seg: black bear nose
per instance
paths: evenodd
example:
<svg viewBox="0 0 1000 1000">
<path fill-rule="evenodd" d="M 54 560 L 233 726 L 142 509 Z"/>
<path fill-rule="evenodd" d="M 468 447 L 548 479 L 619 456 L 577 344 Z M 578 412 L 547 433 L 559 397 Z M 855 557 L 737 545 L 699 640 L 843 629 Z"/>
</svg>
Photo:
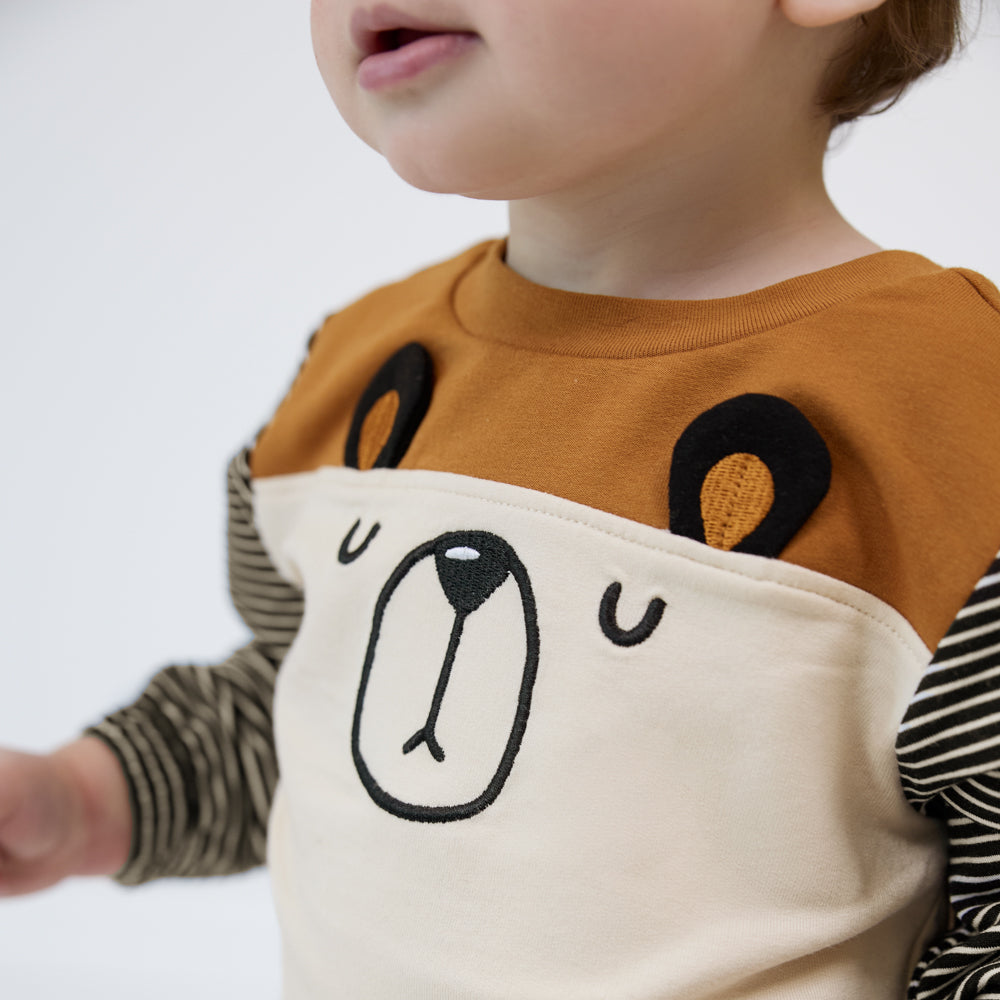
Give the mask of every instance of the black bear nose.
<svg viewBox="0 0 1000 1000">
<path fill-rule="evenodd" d="M 459 616 L 464 617 L 478 609 L 504 581 L 510 571 L 512 550 L 509 545 L 497 536 L 486 532 L 452 532 L 442 537 L 435 547 L 434 554 L 437 573 L 442 588 L 449 602 Z"/>
</svg>

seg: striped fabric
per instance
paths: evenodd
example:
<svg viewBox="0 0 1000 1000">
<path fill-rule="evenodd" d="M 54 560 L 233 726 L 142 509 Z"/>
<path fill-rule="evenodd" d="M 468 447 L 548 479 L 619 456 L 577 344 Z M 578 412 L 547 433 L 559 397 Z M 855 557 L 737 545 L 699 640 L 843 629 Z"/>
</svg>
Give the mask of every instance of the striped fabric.
<svg viewBox="0 0 1000 1000">
<path fill-rule="evenodd" d="M 909 708 L 898 737 L 897 752 L 904 791 L 917 810 L 946 821 L 950 840 L 949 890 L 956 923 L 951 934 L 932 948 L 916 968 L 909 992 L 910 1000 L 943 1000 L 947 998 L 1000 998 L 1000 558 L 996 559 L 942 641 Z"/>
<path fill-rule="evenodd" d="M 303 595 L 281 578 L 271 564 L 254 526 L 247 447 L 234 457 L 228 468 L 229 520 L 228 536 L 230 592 L 237 610 L 255 638 L 217 667 L 172 665 L 158 672 L 136 702 L 85 731 L 106 741 L 122 763 L 129 782 L 135 825 L 129 861 L 114 878 L 123 885 L 135 885 L 164 876 L 205 876 L 238 872 L 265 862 L 267 820 L 278 775 L 272 728 L 271 708 L 276 671 L 297 632 L 303 611 Z"/>
</svg>

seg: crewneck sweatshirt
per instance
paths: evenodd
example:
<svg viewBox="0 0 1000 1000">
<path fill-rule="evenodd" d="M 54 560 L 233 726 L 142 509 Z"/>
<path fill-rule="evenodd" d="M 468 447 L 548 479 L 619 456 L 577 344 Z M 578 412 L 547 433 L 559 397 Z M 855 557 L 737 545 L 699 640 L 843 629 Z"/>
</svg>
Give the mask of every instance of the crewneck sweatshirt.
<svg viewBox="0 0 1000 1000">
<path fill-rule="evenodd" d="M 1000 299 L 984 277 L 890 250 L 732 298 L 676 302 L 575 294 L 535 285 L 507 267 L 499 239 L 370 294 L 326 320 L 274 417 L 230 465 L 232 596 L 255 639 L 218 668 L 167 667 L 137 702 L 90 730 L 113 746 L 128 772 L 137 832 L 121 882 L 241 869 L 268 857 L 283 934 L 286 1000 L 319 996 L 442 998 L 890 998 L 937 995 L 942 983 L 999 960 L 995 915 L 1000 705 L 992 678 L 1000 670 L 999 453 Z M 960 923 L 948 938 L 947 873 Z"/>
</svg>

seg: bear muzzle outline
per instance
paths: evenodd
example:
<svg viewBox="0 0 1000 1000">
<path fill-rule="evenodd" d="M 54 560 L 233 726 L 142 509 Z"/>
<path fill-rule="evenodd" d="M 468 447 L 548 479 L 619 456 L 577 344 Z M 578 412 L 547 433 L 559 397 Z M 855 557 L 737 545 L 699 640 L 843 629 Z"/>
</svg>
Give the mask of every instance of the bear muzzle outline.
<svg viewBox="0 0 1000 1000">
<path fill-rule="evenodd" d="M 487 808 L 501 792 L 513 766 L 526 729 L 539 660 L 539 640 L 537 608 L 528 573 L 509 542 L 488 531 L 450 531 L 416 547 L 404 557 L 390 575 L 377 600 L 356 702 L 352 730 L 352 754 L 357 772 L 370 797 L 379 807 L 397 816 L 423 822 L 445 822 L 469 818 Z M 433 558 L 436 579 L 454 615 L 448 643 L 423 724 L 405 738 L 395 752 L 404 755 L 426 752 L 437 764 L 443 764 L 449 749 L 439 738 L 437 724 L 446 698 L 467 623 L 509 579 L 516 583 L 523 620 L 525 654 L 516 691 L 516 706 L 498 706 L 498 713 L 512 718 L 511 727 L 493 772 L 478 795 L 450 804 L 429 804 L 405 800 L 390 792 L 378 781 L 362 747 L 366 702 L 374 671 L 400 670 L 400 665 L 378 666 L 378 651 L 386 616 L 401 584 L 425 560 Z"/>
</svg>

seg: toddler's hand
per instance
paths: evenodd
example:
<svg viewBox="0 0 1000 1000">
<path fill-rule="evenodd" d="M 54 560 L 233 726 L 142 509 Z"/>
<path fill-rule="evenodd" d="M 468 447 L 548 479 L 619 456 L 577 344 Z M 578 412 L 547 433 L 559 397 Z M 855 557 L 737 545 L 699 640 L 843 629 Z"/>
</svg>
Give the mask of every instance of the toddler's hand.
<svg viewBox="0 0 1000 1000">
<path fill-rule="evenodd" d="M 39 755 L 0 749 L 0 896 L 20 895 L 43 889 L 70 875 L 113 874 L 123 866 L 129 854 L 132 822 L 126 782 L 120 765 L 110 748 L 96 737 L 84 737 L 48 755 Z"/>
</svg>

